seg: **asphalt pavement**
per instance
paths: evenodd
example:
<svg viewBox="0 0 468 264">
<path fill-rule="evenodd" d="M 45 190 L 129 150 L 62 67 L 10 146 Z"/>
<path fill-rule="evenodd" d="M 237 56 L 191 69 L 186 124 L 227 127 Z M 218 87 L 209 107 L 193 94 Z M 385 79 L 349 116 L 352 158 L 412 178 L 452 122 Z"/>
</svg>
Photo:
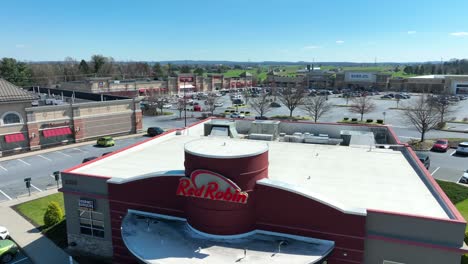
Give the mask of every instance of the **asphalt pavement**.
<svg viewBox="0 0 468 264">
<path fill-rule="evenodd" d="M 104 153 L 114 151 L 147 139 L 149 137 L 138 135 L 140 136 L 122 139 L 116 139 L 116 145 L 112 147 L 98 147 L 93 144 L 80 146 L 68 145 L 69 148 L 59 150 L 49 149 L 49 152 L 3 161 L 0 161 L 0 202 L 14 199 L 18 197 L 24 196 L 29 194 L 24 182 L 24 178 L 31 178 L 31 193 L 41 192 L 53 188 L 57 188 L 57 184 L 53 175 L 53 171 L 60 171 L 72 167 L 81 163 L 84 158 L 95 156 L 98 157 Z"/>
</svg>

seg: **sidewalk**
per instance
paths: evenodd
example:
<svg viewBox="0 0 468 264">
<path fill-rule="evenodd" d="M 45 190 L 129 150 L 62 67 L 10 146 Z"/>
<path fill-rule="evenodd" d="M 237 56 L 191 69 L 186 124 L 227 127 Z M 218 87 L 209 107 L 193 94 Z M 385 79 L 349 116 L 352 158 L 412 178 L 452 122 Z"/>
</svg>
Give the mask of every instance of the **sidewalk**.
<svg viewBox="0 0 468 264">
<path fill-rule="evenodd" d="M 30 200 L 32 200 L 58 192 L 56 188 L 39 193 L 35 193 L 30 196 L 23 197 L 6 202 L 0 203 L 0 212 L 1 220 L 0 224 L 8 228 L 11 236 L 22 249 L 25 254 L 30 258 L 32 262 L 36 264 L 69 263 L 69 256 L 65 251 L 58 247 L 50 240 L 41 234 L 40 231 L 10 207 Z"/>
<path fill-rule="evenodd" d="M 32 156 L 46 153 L 51 152 L 58 151 L 70 148 L 75 148 L 80 146 L 96 144 L 96 140 L 90 140 L 92 141 L 87 141 L 78 143 L 74 143 L 61 146 L 53 147 L 34 151 L 30 151 L 9 156 L 4 157 L 0 157 L 0 162 L 5 161 L 22 158 Z M 146 132 L 142 133 L 140 133 L 122 136 L 116 137 L 113 138 L 116 140 L 142 136 L 146 134 Z"/>
</svg>

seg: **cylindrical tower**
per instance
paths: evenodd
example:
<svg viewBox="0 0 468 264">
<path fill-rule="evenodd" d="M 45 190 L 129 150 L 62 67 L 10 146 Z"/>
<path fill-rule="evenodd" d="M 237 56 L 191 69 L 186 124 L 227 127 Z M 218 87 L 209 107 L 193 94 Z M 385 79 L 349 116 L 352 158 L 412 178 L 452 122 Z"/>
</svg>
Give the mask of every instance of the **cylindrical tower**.
<svg viewBox="0 0 468 264">
<path fill-rule="evenodd" d="M 263 178 L 267 178 L 268 172 L 268 145 L 264 142 L 245 140 L 237 140 L 218 138 L 206 138 L 190 142 L 185 145 L 185 171 L 187 178 L 182 178 L 180 184 L 185 189 L 178 189 L 178 194 L 187 196 L 186 211 L 188 223 L 197 230 L 214 235 L 236 235 L 246 233 L 255 229 L 255 214 L 254 210 L 255 198 L 251 193 L 257 181 Z"/>
</svg>

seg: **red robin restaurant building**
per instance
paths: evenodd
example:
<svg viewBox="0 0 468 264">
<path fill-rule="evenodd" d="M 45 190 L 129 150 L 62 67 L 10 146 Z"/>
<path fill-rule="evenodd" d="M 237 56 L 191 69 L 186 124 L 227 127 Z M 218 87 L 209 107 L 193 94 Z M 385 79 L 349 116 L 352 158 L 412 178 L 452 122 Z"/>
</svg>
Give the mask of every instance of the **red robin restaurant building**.
<svg viewBox="0 0 468 264">
<path fill-rule="evenodd" d="M 400 143 L 390 128 L 382 126 L 364 126 L 266 121 L 212 119 L 203 121 L 183 130 L 175 130 L 133 146 L 62 172 L 69 249 L 112 258 L 114 263 L 361 263 L 403 264 L 414 263 L 458 264 L 467 248 L 463 241 L 466 222 L 408 146 Z"/>
</svg>

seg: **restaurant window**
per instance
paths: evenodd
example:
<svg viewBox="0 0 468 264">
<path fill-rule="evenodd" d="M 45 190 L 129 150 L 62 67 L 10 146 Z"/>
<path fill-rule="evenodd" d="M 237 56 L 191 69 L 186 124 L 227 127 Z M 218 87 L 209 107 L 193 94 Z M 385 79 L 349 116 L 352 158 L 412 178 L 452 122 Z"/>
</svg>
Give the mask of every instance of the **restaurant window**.
<svg viewBox="0 0 468 264">
<path fill-rule="evenodd" d="M 19 114 L 14 112 L 8 112 L 4 114 L 2 118 L 2 122 L 4 125 L 11 124 L 18 124 L 22 123 L 21 118 Z"/>
<path fill-rule="evenodd" d="M 104 236 L 104 229 L 103 214 L 101 213 L 88 210 L 81 210 L 80 208 L 79 212 L 80 226 L 80 233 L 83 234 L 91 236 L 103 238 Z"/>
</svg>

